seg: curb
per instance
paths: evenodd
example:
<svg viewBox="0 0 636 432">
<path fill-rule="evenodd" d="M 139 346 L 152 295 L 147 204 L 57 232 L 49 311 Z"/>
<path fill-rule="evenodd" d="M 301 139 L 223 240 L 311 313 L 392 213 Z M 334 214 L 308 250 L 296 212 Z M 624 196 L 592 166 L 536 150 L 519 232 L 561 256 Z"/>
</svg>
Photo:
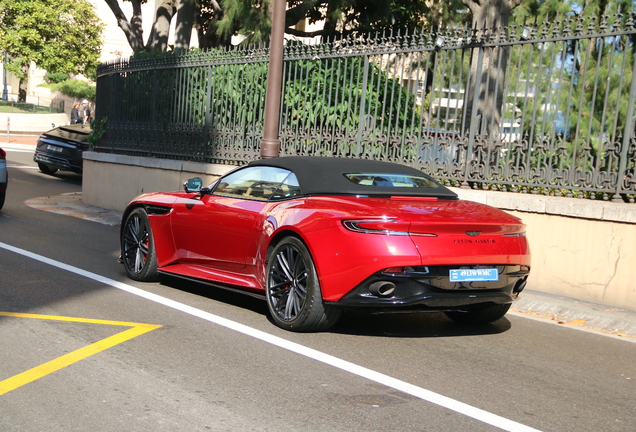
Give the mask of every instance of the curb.
<svg viewBox="0 0 636 432">
<path fill-rule="evenodd" d="M 580 327 L 584 329 L 594 330 L 622 338 L 627 338 L 636 343 L 636 311 L 628 310 L 610 306 L 582 301 L 566 297 L 526 289 L 521 294 L 518 300 L 513 303 L 511 310 L 520 314 L 533 316 L 554 321 L 556 324 Z"/>
</svg>

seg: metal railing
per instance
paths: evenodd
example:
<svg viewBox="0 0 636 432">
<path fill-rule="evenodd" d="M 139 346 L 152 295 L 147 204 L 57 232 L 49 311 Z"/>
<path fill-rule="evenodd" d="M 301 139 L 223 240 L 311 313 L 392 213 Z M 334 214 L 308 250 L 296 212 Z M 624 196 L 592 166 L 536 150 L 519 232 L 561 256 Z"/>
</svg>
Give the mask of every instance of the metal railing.
<svg viewBox="0 0 636 432">
<path fill-rule="evenodd" d="M 37 97 L 37 103 L 32 103 L 18 102 L 0 101 L 0 112 L 9 113 L 59 113 L 64 112 L 64 100 L 60 99 L 53 99 L 48 105 L 41 101 Z"/>
<path fill-rule="evenodd" d="M 600 22 L 569 18 L 535 27 L 514 26 L 496 30 L 456 29 L 439 34 L 426 33 L 378 35 L 314 45 L 288 43 L 285 49 L 283 89 L 280 117 L 281 155 L 329 155 L 394 161 L 414 166 L 449 184 L 467 187 L 634 202 L 636 195 L 636 139 L 634 126 L 636 35 L 633 16 L 619 16 Z M 268 50 L 257 46 L 227 50 L 103 64 L 98 68 L 97 115 L 108 118 L 105 134 L 95 149 L 119 153 L 240 165 L 258 158 L 263 126 Z"/>
</svg>

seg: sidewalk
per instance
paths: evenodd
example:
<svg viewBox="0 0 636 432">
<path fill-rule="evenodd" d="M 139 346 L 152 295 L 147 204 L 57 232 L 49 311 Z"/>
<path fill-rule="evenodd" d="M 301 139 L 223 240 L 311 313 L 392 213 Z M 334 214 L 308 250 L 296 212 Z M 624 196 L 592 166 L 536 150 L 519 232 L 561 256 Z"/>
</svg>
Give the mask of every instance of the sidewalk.
<svg viewBox="0 0 636 432">
<path fill-rule="evenodd" d="M 628 310 L 605 305 L 586 302 L 570 298 L 532 290 L 526 289 L 521 294 L 519 299 L 512 305 L 511 312 L 526 316 L 532 316 L 542 319 L 548 319 L 559 325 L 573 326 L 583 329 L 600 331 L 608 335 L 626 339 L 636 343 L 636 311 Z"/>
<path fill-rule="evenodd" d="M 9 141 L 7 144 L 7 134 L 0 134 L 0 147 L 3 148 L 34 148 L 40 135 L 21 135 L 11 134 L 9 137 Z"/>
</svg>

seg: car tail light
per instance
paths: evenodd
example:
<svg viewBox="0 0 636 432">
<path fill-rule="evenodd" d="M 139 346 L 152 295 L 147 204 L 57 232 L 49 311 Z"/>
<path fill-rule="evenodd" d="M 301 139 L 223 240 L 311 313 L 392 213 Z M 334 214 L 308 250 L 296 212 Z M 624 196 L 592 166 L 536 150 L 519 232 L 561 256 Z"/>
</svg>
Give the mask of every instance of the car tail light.
<svg viewBox="0 0 636 432">
<path fill-rule="evenodd" d="M 6 157 L 6 151 L 0 148 L 0 159 L 5 159 Z"/>
<path fill-rule="evenodd" d="M 398 221 L 394 218 L 379 218 L 377 219 L 365 219 L 345 220 L 342 222 L 345 228 L 351 231 L 360 233 L 405 236 L 412 235 L 425 236 L 436 236 L 435 234 L 423 233 L 409 233 L 410 222 L 404 221 Z"/>
</svg>

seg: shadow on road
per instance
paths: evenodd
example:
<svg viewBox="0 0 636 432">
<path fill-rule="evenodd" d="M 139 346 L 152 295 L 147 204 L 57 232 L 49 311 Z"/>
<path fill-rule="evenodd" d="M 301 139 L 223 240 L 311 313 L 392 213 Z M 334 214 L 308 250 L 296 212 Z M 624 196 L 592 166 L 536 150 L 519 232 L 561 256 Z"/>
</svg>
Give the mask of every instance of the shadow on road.
<svg viewBox="0 0 636 432">
<path fill-rule="evenodd" d="M 511 328 L 511 324 L 505 317 L 493 323 L 476 325 L 458 324 L 448 318 L 441 312 L 420 312 L 371 314 L 358 311 L 346 311 L 334 327 L 329 332 L 341 334 L 398 338 L 426 338 L 499 334 L 505 332 Z M 241 292 L 233 292 L 194 281 L 180 279 L 176 277 L 163 275 L 161 283 L 166 286 L 254 312 L 265 316 L 271 324 L 275 325 L 269 314 L 266 302 L 262 299 L 256 298 Z"/>
<path fill-rule="evenodd" d="M 204 283 L 191 280 L 186 280 L 169 275 L 162 275 L 161 280 L 161 284 L 176 289 L 213 300 L 248 310 L 263 315 L 268 315 L 267 305 L 263 299 L 253 297 L 246 292 L 236 292 L 212 286 Z"/>
<path fill-rule="evenodd" d="M 54 182 L 56 180 L 60 182 L 73 184 L 81 186 L 82 184 L 82 176 L 78 174 L 72 172 L 64 171 L 58 171 L 53 174 L 45 174 L 39 171 L 37 172 Z"/>
<path fill-rule="evenodd" d="M 493 323 L 474 325 L 456 323 L 448 318 L 441 312 L 419 312 L 380 314 L 367 314 L 355 311 L 349 311 L 344 314 L 332 331 L 338 333 L 369 336 L 409 338 L 427 338 L 461 336 L 472 336 L 504 333 L 511 328 L 511 324 L 505 317 Z"/>
</svg>

